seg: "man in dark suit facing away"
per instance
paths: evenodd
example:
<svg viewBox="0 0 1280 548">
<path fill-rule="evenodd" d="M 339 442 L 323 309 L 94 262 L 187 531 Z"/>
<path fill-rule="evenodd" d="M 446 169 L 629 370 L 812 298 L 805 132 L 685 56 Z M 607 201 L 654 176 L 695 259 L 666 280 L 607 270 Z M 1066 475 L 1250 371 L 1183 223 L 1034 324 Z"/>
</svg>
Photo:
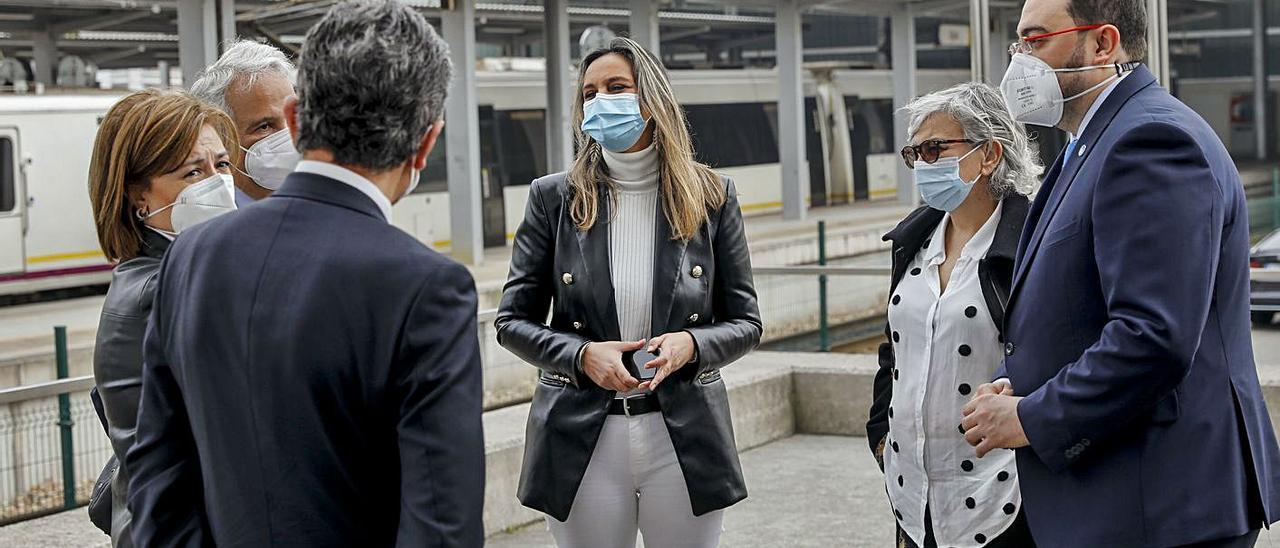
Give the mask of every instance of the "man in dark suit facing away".
<svg viewBox="0 0 1280 548">
<path fill-rule="evenodd" d="M 1050 169 L 1030 211 L 1019 248 L 1006 318 L 1003 380 L 982 387 L 966 408 L 962 425 L 978 456 L 1015 447 L 1025 514 L 1037 547 L 1234 547 L 1255 545 L 1259 529 L 1280 518 L 1280 453 L 1255 367 L 1250 336 L 1248 249 L 1249 231 L 1245 193 L 1236 168 L 1214 130 L 1197 114 L 1169 94 L 1145 66 L 1146 0 L 1027 0 L 1002 91 L 1014 118 L 1036 125 L 1058 127 L 1071 133 L 1070 144 Z"/>
<path fill-rule="evenodd" d="M 481 366 L 476 327 L 476 293 L 469 272 L 390 224 L 391 204 L 411 191 L 442 128 L 441 113 L 452 70 L 446 46 L 420 13 L 393 0 L 362 0 L 336 5 L 308 34 L 300 57 L 297 96 L 286 104 L 286 119 L 304 159 L 272 197 L 181 235 L 164 259 L 145 345 L 143 384 L 137 439 L 124 462 L 133 479 L 128 492 L 137 546 L 480 546 L 483 542 L 481 515 L 484 487 Z"/>
</svg>

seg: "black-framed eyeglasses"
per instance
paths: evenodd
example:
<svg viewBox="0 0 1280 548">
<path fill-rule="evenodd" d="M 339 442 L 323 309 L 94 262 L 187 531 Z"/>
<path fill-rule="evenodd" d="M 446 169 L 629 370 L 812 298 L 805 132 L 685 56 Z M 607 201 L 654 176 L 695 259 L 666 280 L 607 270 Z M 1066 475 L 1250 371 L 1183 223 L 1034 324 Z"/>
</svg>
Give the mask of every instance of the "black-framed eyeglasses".
<svg viewBox="0 0 1280 548">
<path fill-rule="evenodd" d="M 941 153 L 949 148 L 947 145 L 959 143 L 963 143 L 976 144 L 978 141 L 967 139 L 930 139 L 922 142 L 916 145 L 907 145 L 901 149 L 901 155 L 906 166 L 913 169 L 915 162 L 919 160 L 931 164 L 937 161 Z"/>
</svg>

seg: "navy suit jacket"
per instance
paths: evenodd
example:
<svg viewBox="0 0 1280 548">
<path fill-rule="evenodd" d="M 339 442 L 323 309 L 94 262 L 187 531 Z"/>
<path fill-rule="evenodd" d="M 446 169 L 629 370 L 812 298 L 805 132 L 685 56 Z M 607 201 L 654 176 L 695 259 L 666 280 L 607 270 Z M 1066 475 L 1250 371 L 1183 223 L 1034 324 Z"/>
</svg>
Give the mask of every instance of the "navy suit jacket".
<svg viewBox="0 0 1280 548">
<path fill-rule="evenodd" d="M 1234 163 L 1208 123 L 1158 85 L 1144 65 L 1120 82 L 1087 125 L 1064 169 L 1061 156 L 1047 176 L 1028 218 L 1020 244 L 1006 326 L 1006 358 L 1002 370 L 1022 399 L 1017 410 L 1031 447 L 1018 449 L 1018 467 L 1026 515 L 1038 546 L 1168 546 L 1236 536 L 1276 520 L 1280 491 L 1280 455 L 1255 368 L 1250 337 L 1248 268 L 1249 228 L 1244 190 Z"/>
<path fill-rule="evenodd" d="M 134 515 L 134 538 L 139 546 L 480 546 L 483 541 L 481 516 L 484 487 L 481 364 L 476 327 L 476 293 L 469 272 L 388 223 L 370 199 L 346 184 L 316 174 L 294 173 L 273 197 L 194 227 L 177 238 L 162 263 L 145 346 L 142 398 L 136 440 L 124 463 L 132 475 L 128 504 Z"/>
</svg>

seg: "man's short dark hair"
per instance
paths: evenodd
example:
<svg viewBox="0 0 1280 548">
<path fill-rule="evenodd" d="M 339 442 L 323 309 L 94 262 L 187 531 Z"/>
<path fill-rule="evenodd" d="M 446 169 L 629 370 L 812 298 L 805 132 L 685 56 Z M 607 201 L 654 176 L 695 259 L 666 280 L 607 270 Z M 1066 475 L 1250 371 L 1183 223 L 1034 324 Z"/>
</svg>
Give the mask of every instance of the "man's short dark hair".
<svg viewBox="0 0 1280 548">
<path fill-rule="evenodd" d="M 303 151 L 319 149 L 332 151 L 336 162 L 382 171 L 412 159 L 432 123 L 442 118 L 444 102 L 453 72 L 448 47 L 420 13 L 396 0 L 350 0 L 334 6 L 307 34 L 299 59 L 297 84 L 299 133 L 297 147 Z"/>
<path fill-rule="evenodd" d="M 1147 50 L 1147 17 L 1145 0 L 1069 0 L 1067 11 L 1077 25 L 1110 24 L 1118 28 L 1121 38 L 1121 45 L 1130 57 L 1129 61 L 1140 62 L 1145 61 Z"/>
</svg>

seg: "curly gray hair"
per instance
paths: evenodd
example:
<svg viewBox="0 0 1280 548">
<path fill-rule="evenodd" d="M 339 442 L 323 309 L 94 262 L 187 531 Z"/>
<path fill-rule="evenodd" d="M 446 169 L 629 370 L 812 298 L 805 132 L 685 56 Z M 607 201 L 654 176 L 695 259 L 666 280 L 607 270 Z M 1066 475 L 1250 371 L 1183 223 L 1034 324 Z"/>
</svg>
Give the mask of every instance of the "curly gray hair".
<svg viewBox="0 0 1280 548">
<path fill-rule="evenodd" d="M 1029 196 L 1034 193 L 1044 169 L 1039 160 L 1036 146 L 1029 138 L 1023 125 L 1013 120 L 999 91 L 990 85 L 978 82 L 968 82 L 919 97 L 903 108 L 909 115 L 908 137 L 914 136 L 927 118 L 939 113 L 948 115 L 963 128 L 966 139 L 982 142 L 995 141 L 1002 145 L 1003 154 L 991 177 L 989 187 L 994 199 L 999 200 L 1014 194 Z"/>
<path fill-rule="evenodd" d="M 252 87 L 257 78 L 263 74 L 274 73 L 284 75 L 292 83 L 295 71 L 294 67 L 285 54 L 275 47 L 250 40 L 240 40 L 233 44 L 220 56 L 218 60 L 201 71 L 190 88 L 190 93 L 215 106 L 230 115 L 234 115 L 227 104 L 225 98 L 227 90 L 236 78 L 244 76 L 240 85 L 245 89 Z"/>
<path fill-rule="evenodd" d="M 395 0 L 353 0 L 336 5 L 307 33 L 299 61 L 298 86 L 298 150 L 327 150 L 333 154 L 336 162 L 378 170 L 389 169 L 411 159 L 432 124 L 441 119 L 453 69 L 447 45 L 421 13 Z"/>
</svg>

